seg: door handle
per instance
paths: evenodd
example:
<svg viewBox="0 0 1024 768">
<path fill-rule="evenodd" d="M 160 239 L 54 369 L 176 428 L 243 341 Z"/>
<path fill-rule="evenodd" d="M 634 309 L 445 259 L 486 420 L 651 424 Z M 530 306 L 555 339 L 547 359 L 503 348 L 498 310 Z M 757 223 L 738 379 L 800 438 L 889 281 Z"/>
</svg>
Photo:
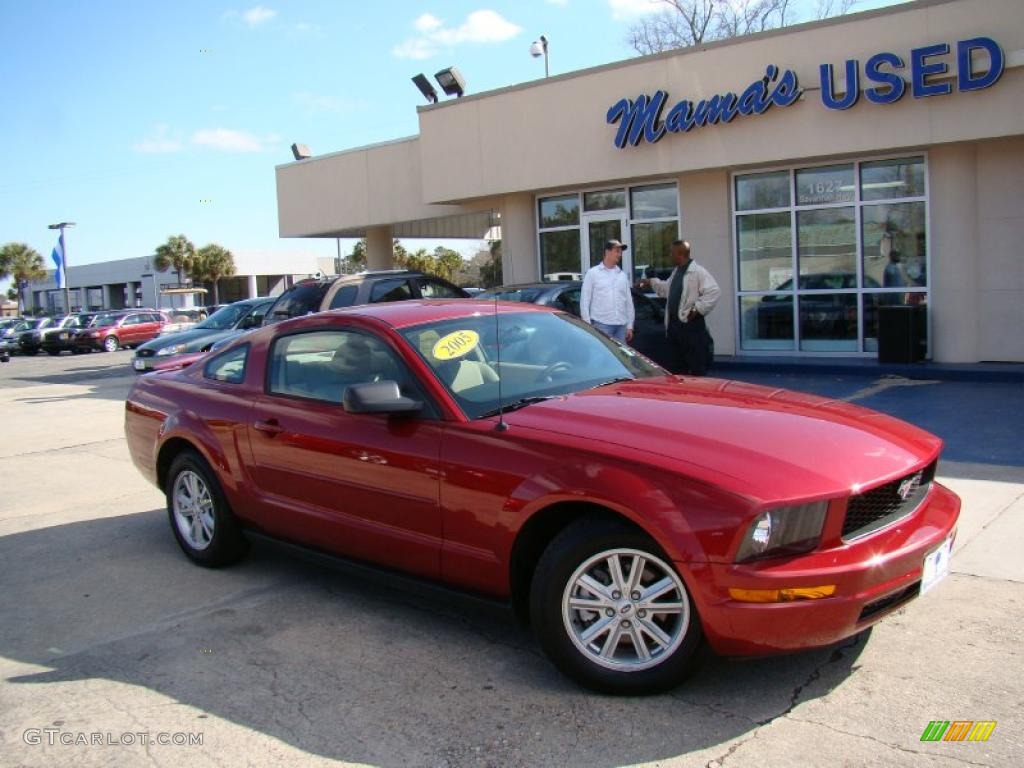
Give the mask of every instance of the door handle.
<svg viewBox="0 0 1024 768">
<path fill-rule="evenodd" d="M 272 418 L 267 420 L 257 420 L 253 425 L 255 430 L 264 434 L 269 437 L 274 437 L 284 431 L 284 428 L 280 426 L 278 420 Z"/>
</svg>

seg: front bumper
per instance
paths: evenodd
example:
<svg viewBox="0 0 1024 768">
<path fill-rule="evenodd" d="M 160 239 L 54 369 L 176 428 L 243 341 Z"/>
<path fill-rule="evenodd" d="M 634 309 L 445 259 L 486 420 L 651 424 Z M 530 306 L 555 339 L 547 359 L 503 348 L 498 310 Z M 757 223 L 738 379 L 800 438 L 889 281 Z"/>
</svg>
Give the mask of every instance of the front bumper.
<svg viewBox="0 0 1024 768">
<path fill-rule="evenodd" d="M 935 482 L 926 499 L 913 514 L 862 539 L 787 559 L 776 559 L 746 564 L 679 564 L 681 571 L 691 573 L 689 584 L 710 646 L 722 655 L 758 655 L 786 652 L 829 645 L 857 634 L 918 595 L 925 556 L 954 534 L 960 508 L 959 497 Z M 729 589 L 775 589 L 824 586 L 836 585 L 835 595 L 821 599 L 774 603 L 747 603 L 731 599 Z"/>
</svg>

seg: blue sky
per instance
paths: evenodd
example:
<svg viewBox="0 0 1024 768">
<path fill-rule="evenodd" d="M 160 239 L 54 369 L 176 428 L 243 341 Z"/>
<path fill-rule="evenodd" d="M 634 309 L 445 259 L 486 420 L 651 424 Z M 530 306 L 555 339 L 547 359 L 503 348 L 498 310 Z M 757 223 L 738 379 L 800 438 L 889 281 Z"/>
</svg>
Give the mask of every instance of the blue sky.
<svg viewBox="0 0 1024 768">
<path fill-rule="evenodd" d="M 291 160 L 290 143 L 305 142 L 316 155 L 417 133 L 416 106 L 423 100 L 408 78 L 457 63 L 473 93 L 542 77 L 544 64 L 527 53 L 530 43 L 542 33 L 549 38 L 552 75 L 634 56 L 624 41 L 627 26 L 650 0 L 447 0 L 443 2 L 332 2 L 259 0 L 242 3 L 183 0 L 152 2 L 0 0 L 2 97 L 0 115 L 0 242 L 25 241 L 47 258 L 55 240 L 47 225 L 65 219 L 78 223 L 67 235 L 69 265 L 146 255 L 172 234 L 185 233 L 199 246 L 214 240 L 234 251 L 301 253 L 334 254 L 334 241 L 282 239 L 277 235 L 274 165 Z M 798 0 L 798 14 L 809 19 L 814 0 Z M 863 0 L 856 10 L 891 4 L 897 0 Z M 461 251 L 471 253 L 477 244 L 462 243 Z"/>
</svg>

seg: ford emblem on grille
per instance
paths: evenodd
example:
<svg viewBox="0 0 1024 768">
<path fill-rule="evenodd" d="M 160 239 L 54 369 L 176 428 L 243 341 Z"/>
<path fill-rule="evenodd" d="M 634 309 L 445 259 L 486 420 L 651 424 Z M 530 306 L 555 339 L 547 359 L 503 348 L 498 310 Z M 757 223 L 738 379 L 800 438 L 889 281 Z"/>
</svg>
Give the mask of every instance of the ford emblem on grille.
<svg viewBox="0 0 1024 768">
<path fill-rule="evenodd" d="M 917 488 L 921 480 L 921 472 L 914 475 L 903 480 L 898 487 L 897 493 L 901 499 L 905 501 Z"/>
</svg>

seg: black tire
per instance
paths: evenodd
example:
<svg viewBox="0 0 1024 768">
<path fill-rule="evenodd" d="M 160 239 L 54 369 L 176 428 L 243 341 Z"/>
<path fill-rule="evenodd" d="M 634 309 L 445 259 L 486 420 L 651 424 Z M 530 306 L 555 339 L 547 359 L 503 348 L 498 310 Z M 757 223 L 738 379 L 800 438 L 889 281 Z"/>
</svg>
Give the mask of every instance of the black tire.
<svg viewBox="0 0 1024 768">
<path fill-rule="evenodd" d="M 106 352 L 116 352 L 120 347 L 120 343 L 117 337 L 113 335 L 105 337 L 102 344 L 103 348 Z"/>
<path fill-rule="evenodd" d="M 52 349 L 46 349 L 47 353 L 51 356 L 59 356 L 60 354 L 60 350 Z"/>
<path fill-rule="evenodd" d="M 694 667 L 703 636 L 700 620 L 685 584 L 667 557 L 652 539 L 639 530 L 610 519 L 591 519 L 574 522 L 552 540 L 540 559 L 531 584 L 530 617 L 536 636 L 548 656 L 565 675 L 583 686 L 602 693 L 626 695 L 650 694 L 674 688 L 684 680 Z M 687 609 L 676 617 L 652 611 L 648 620 L 646 611 L 637 612 L 633 601 L 623 599 L 613 616 L 605 615 L 612 626 L 608 633 L 600 632 L 594 637 L 609 640 L 615 624 L 631 624 L 623 619 L 627 610 L 632 610 L 634 631 L 647 646 L 640 625 L 656 623 L 674 641 L 663 646 L 659 654 L 652 653 L 650 662 L 615 660 L 616 650 L 608 663 L 621 665 L 617 670 L 598 663 L 596 649 L 587 652 L 579 646 L 563 612 L 563 601 L 578 569 L 601 554 L 625 550 L 648 557 L 650 570 L 641 572 L 654 578 L 665 568 L 671 569 L 666 575 L 682 589 L 679 603 Z M 625 649 L 624 656 L 640 656 L 636 641 L 623 635 L 614 648 Z M 604 620 L 600 611 L 594 610 L 592 624 L 578 624 L 582 632 Z M 568 610 L 568 614 L 580 618 L 589 614 Z M 626 670 L 622 667 L 630 663 L 644 668 Z"/>
<path fill-rule="evenodd" d="M 176 540 L 184 553 L 195 563 L 208 567 L 219 567 L 232 564 L 243 558 L 248 550 L 248 544 L 229 506 L 214 472 L 209 467 L 206 461 L 196 452 L 188 450 L 175 457 L 168 472 L 165 490 L 169 522 Z M 190 479 L 199 479 L 208 492 L 209 504 L 202 505 L 209 511 L 204 519 L 211 523 L 212 534 L 205 536 L 206 525 L 199 523 L 200 536 L 209 539 L 204 546 L 199 546 L 188 539 L 181 529 L 190 527 L 184 522 L 179 527 L 179 517 L 176 511 L 174 493 L 179 480 L 187 486 Z M 196 498 L 206 499 L 200 491 Z"/>
</svg>

